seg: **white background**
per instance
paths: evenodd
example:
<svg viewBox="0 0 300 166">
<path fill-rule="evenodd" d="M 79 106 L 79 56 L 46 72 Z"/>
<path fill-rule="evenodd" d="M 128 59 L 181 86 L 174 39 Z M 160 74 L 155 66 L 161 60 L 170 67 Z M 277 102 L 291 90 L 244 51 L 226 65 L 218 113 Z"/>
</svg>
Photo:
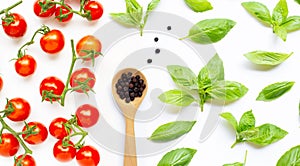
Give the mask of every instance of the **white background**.
<svg viewBox="0 0 300 166">
<path fill-rule="evenodd" d="M 173 148 L 187 147 L 194 148 L 198 150 L 190 165 L 208 165 L 219 166 L 225 163 L 243 161 L 244 153 L 248 150 L 247 166 L 275 165 L 277 161 L 283 153 L 292 147 L 298 145 L 300 134 L 299 130 L 298 105 L 300 96 L 298 83 L 300 80 L 298 74 L 300 70 L 300 53 L 298 49 L 300 32 L 289 33 L 286 43 L 273 34 L 271 29 L 263 26 L 246 12 L 241 5 L 242 0 L 210 0 L 214 9 L 204 13 L 195 13 L 186 7 L 183 0 L 162 0 L 157 10 L 177 14 L 195 23 L 201 20 L 209 18 L 230 18 L 238 23 L 223 40 L 214 45 L 224 62 L 226 79 L 238 81 L 244 84 L 249 88 L 249 92 L 240 100 L 225 107 L 223 111 L 228 111 L 232 113 L 238 118 L 246 111 L 253 109 L 258 125 L 265 123 L 272 123 L 290 132 L 283 140 L 263 148 L 254 147 L 248 144 L 239 144 L 233 149 L 229 149 L 235 138 L 232 128 L 226 122 L 222 120 L 212 136 L 202 144 L 198 141 L 202 126 L 208 111 L 201 113 L 198 108 L 194 107 L 198 112 L 197 118 L 198 122 L 190 133 Z M 86 35 L 91 34 L 110 20 L 108 13 L 125 11 L 125 4 L 123 0 L 102 0 L 105 12 L 100 21 L 91 23 L 75 15 L 69 24 L 60 24 L 51 19 L 44 20 L 36 17 L 33 12 L 33 0 L 26 0 L 12 11 L 22 14 L 27 21 L 28 29 L 26 35 L 21 39 L 12 39 L 6 36 L 1 29 L 0 34 L 0 73 L 4 80 L 4 87 L 0 94 L 0 107 L 4 108 L 6 98 L 22 97 L 30 102 L 32 111 L 28 121 L 39 121 L 48 126 L 53 119 L 60 116 L 67 118 L 75 109 L 73 95 L 67 97 L 66 106 L 62 107 L 56 104 L 41 103 L 41 98 L 39 94 L 39 85 L 42 79 L 48 76 L 54 75 L 66 81 L 71 54 L 69 39 L 77 40 Z M 16 74 L 14 70 L 14 63 L 8 61 L 16 57 L 18 48 L 25 42 L 29 41 L 34 31 L 42 24 L 46 24 L 50 27 L 59 29 L 65 34 L 66 42 L 65 49 L 56 55 L 48 55 L 41 51 L 38 42 L 34 45 L 29 47 L 28 53 L 35 57 L 38 64 L 37 71 L 33 76 L 24 79 Z M 262 69 L 252 65 L 242 54 L 255 50 L 260 50 L 286 52 L 295 52 L 285 63 L 271 69 Z M 291 91 L 277 100 L 268 103 L 255 101 L 256 97 L 262 88 L 269 84 L 278 81 L 295 81 L 296 83 Z M 72 166 L 76 164 L 75 160 L 69 163 L 61 163 L 55 160 L 52 154 L 52 148 L 56 141 L 50 134 L 46 142 L 37 146 L 29 146 L 33 151 L 33 155 L 38 165 Z M 100 151 L 101 160 L 99 165 L 106 166 L 113 166 L 122 165 L 122 155 L 114 154 L 99 146 L 88 137 L 85 143 L 95 146 Z M 142 157 L 138 159 L 139 165 L 148 166 L 156 165 L 164 154 L 171 149 L 166 150 L 154 156 Z M 290 15 L 300 15 L 300 6 L 292 0 L 288 0 Z M 13 165 L 13 158 L 6 158 L 0 157 L 0 163 L 4 166 Z M 269 9 L 273 9 L 277 1 L 261 0 Z M 12 4 L 17 1 L 16 0 L 0 2 L 1 9 Z M 10 123 L 16 130 L 20 130 L 24 124 L 16 123 Z M 148 0 L 139 0 L 142 5 L 147 6 Z M 149 136 L 152 130 L 162 123 L 158 123 L 149 130 Z M 141 133 L 143 128 L 137 126 L 137 134 Z M 78 2 L 74 1 L 70 4 L 78 7 Z M 24 150 L 20 150 L 17 154 L 22 154 Z M 96 73 L 98 78 L 102 73 Z M 165 118 L 165 122 L 171 121 Z"/>
</svg>

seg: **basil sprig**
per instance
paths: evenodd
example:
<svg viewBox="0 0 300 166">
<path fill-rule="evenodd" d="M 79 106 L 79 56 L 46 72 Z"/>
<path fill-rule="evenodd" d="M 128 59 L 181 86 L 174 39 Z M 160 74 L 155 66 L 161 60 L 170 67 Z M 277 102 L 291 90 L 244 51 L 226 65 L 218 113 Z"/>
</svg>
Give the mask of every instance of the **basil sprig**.
<svg viewBox="0 0 300 166">
<path fill-rule="evenodd" d="M 260 126 L 255 127 L 255 118 L 252 112 L 252 110 L 245 112 L 238 123 L 234 116 L 231 113 L 227 112 L 220 114 L 221 117 L 225 119 L 232 125 L 236 132 L 236 140 L 234 144 L 230 147 L 232 148 L 238 143 L 244 142 L 248 142 L 261 146 L 266 146 L 273 143 L 278 141 L 285 137 L 288 133 L 288 132 L 272 124 L 267 123 Z"/>
<path fill-rule="evenodd" d="M 210 2 L 206 0 L 184 0 L 187 6 L 195 12 L 202 12 L 210 10 L 214 9 L 213 8 Z"/>
<path fill-rule="evenodd" d="M 171 122 L 160 126 L 154 131 L 149 139 L 153 141 L 157 141 L 164 142 L 173 140 L 189 132 L 192 128 L 196 122 L 197 121 L 174 121 L 176 122 Z"/>
<path fill-rule="evenodd" d="M 170 90 L 162 94 L 158 97 L 162 102 L 178 106 L 187 106 L 196 101 L 200 106 L 202 112 L 203 110 L 204 104 L 207 100 L 212 99 L 219 100 L 227 102 L 231 102 L 237 100 L 242 97 L 247 93 L 248 89 L 242 84 L 234 81 L 230 81 L 224 80 L 224 71 L 223 62 L 217 54 L 208 62 L 208 64 L 202 68 L 197 77 L 192 70 L 186 67 L 176 65 L 166 66 L 172 79 L 175 83 L 180 89 Z M 196 92 L 199 95 L 197 96 L 192 95 Z"/>
<path fill-rule="evenodd" d="M 197 43 L 204 44 L 208 44 L 215 43 L 219 41 L 224 38 L 231 29 L 235 26 L 236 22 L 233 21 L 229 19 L 205 19 L 207 20 L 203 20 L 197 23 L 189 30 L 189 34 L 185 37 L 181 38 L 180 40 L 184 39 L 189 38 L 193 41 Z"/>
<path fill-rule="evenodd" d="M 245 57 L 253 63 L 256 64 L 260 65 L 275 66 L 281 64 L 283 62 L 293 54 L 293 52 L 289 54 L 284 53 L 272 52 L 262 51 L 259 50 L 255 51 L 244 54 Z"/>
<path fill-rule="evenodd" d="M 194 155 L 197 151 L 197 150 L 189 148 L 182 148 L 174 150 L 173 150 L 164 155 L 160 161 L 159 162 L 157 166 L 187 166 L 191 161 Z"/>
<path fill-rule="evenodd" d="M 144 14 L 143 7 L 135 0 L 125 0 L 126 2 L 126 13 L 112 13 L 110 14 L 113 20 L 114 20 L 122 25 L 129 27 L 134 27 L 139 29 L 140 30 L 140 34 L 142 37 L 143 33 L 143 30 L 145 26 L 148 19 L 149 15 L 158 5 L 160 1 L 161 0 L 152 0 L 148 5 L 145 15 Z"/>
<path fill-rule="evenodd" d="M 288 92 L 293 86 L 294 84 L 294 82 L 291 82 L 285 81 L 283 82 L 278 82 L 267 86 L 261 91 L 256 99 L 258 101 L 271 101 L 276 99 Z"/>
<path fill-rule="evenodd" d="M 272 15 L 271 14 L 268 8 L 263 4 L 259 2 L 243 2 L 242 5 L 247 11 L 262 23 L 267 26 L 272 27 L 274 33 L 284 41 L 286 41 L 288 31 L 289 32 L 295 31 L 300 29 L 300 16 L 289 16 L 288 18 L 288 6 L 286 0 L 279 0 L 279 1 L 273 10 Z"/>
<path fill-rule="evenodd" d="M 283 154 L 278 161 L 276 165 L 277 166 L 296 166 L 300 165 L 300 145 L 296 146 L 292 148 Z"/>
</svg>

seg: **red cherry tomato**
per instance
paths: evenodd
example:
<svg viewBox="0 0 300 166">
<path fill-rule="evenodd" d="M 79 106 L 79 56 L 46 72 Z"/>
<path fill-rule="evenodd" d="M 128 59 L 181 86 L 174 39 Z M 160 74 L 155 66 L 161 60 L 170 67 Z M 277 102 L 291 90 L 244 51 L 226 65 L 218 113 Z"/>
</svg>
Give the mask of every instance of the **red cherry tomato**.
<svg viewBox="0 0 300 166">
<path fill-rule="evenodd" d="M 43 51 L 47 53 L 54 54 L 59 52 L 64 48 L 65 42 L 64 36 L 61 31 L 57 30 L 51 30 L 51 31 L 45 34 L 40 40 L 40 45 Z"/>
<path fill-rule="evenodd" d="M 48 9 L 44 11 L 42 11 L 42 8 L 40 4 L 41 1 L 44 5 L 45 4 L 45 0 L 36 0 L 33 7 L 34 8 L 34 12 L 36 16 L 41 17 L 49 17 L 53 15 L 55 11 L 56 7 L 56 5 L 54 4 L 49 5 Z"/>
<path fill-rule="evenodd" d="M 100 41 L 95 37 L 91 35 L 86 35 L 88 36 L 85 36 L 79 40 L 76 46 L 76 51 L 77 53 L 81 58 L 87 55 L 86 51 L 93 51 L 97 53 L 100 53 L 102 48 L 102 45 Z M 90 58 L 84 58 L 84 60 L 88 61 L 92 59 Z M 95 54 L 95 58 L 99 56 L 99 54 Z"/>
<path fill-rule="evenodd" d="M 35 161 L 33 157 L 29 155 L 26 155 L 23 159 L 23 155 L 21 155 L 17 157 L 15 162 L 14 165 L 14 166 L 18 166 L 16 165 L 20 159 L 22 159 L 20 163 L 22 165 L 17 165 L 20 166 L 36 166 L 36 165 Z"/>
<path fill-rule="evenodd" d="M 49 131 L 51 135 L 58 139 L 62 139 L 67 136 L 69 135 L 68 131 L 67 131 L 65 126 L 63 125 L 68 122 L 68 120 L 64 118 L 57 118 L 55 119 L 51 122 L 49 127 Z M 70 131 L 71 133 L 71 128 Z"/>
<path fill-rule="evenodd" d="M 84 9 L 85 13 L 89 13 L 88 12 L 90 13 L 90 18 L 89 16 L 88 20 L 96 20 L 100 19 L 103 14 L 103 7 L 99 2 L 95 1 L 91 1 L 93 0 L 89 1 L 85 4 Z"/>
<path fill-rule="evenodd" d="M 71 20 L 73 16 L 73 13 L 65 7 L 64 6 L 60 6 L 56 8 L 55 13 L 56 20 L 58 20 L 60 22 L 67 22 Z M 71 10 L 72 8 L 68 5 L 66 3 L 66 7 L 67 5 Z"/>
<path fill-rule="evenodd" d="M 1 137 L 2 143 L 1 141 L 0 148 L 0 156 L 9 157 L 14 156 L 18 151 L 20 146 L 18 141 L 12 134 L 8 133 L 3 133 Z"/>
<path fill-rule="evenodd" d="M 26 135 L 28 134 L 22 134 L 23 139 L 28 143 L 34 145 L 39 144 L 43 142 L 47 139 L 48 135 L 48 133 L 47 129 L 42 123 L 36 122 L 32 122 L 28 123 L 28 129 L 25 125 L 22 131 L 25 132 L 25 131 L 30 129 L 30 128 L 34 127 L 33 131 L 37 133 L 35 134 L 33 134 L 29 136 Z"/>
<path fill-rule="evenodd" d="M 77 108 L 76 112 L 77 122 L 79 126 L 87 128 L 92 126 L 96 124 L 98 122 L 99 116 L 99 112 L 97 108 L 89 104 L 85 104 Z"/>
<path fill-rule="evenodd" d="M 21 98 L 14 98 L 8 101 L 8 105 L 6 105 L 6 109 L 8 108 L 11 103 L 12 108 L 13 106 L 14 111 L 7 115 L 7 118 L 13 121 L 17 122 L 26 120 L 28 118 L 31 111 L 31 108 L 29 103 L 25 100 Z"/>
<path fill-rule="evenodd" d="M 3 80 L 1 76 L 0 77 L 0 92 L 2 90 L 3 86 Z"/>
<path fill-rule="evenodd" d="M 74 88 L 75 87 L 77 87 L 80 83 L 84 83 L 85 82 L 89 79 L 89 81 L 87 83 L 88 86 L 91 90 L 94 87 L 96 79 L 94 74 L 90 69 L 86 68 L 81 68 L 72 73 L 70 81 L 70 86 Z M 84 88 L 82 89 L 77 89 L 76 91 L 80 93 L 86 92 L 90 90 L 88 88 Z"/>
<path fill-rule="evenodd" d="M 31 75 L 35 72 L 37 64 L 35 60 L 32 56 L 28 55 L 24 55 L 24 56 L 18 59 L 17 60 L 15 63 L 15 69 L 18 74 L 24 77 Z"/>
<path fill-rule="evenodd" d="M 2 19 L 2 26 L 6 34 L 11 37 L 23 37 L 26 32 L 27 28 L 27 24 L 24 18 L 24 17 L 19 14 L 15 13 L 12 13 Z M 9 21 L 10 17 L 14 20 L 11 22 L 7 21 L 8 19 Z"/>
<path fill-rule="evenodd" d="M 94 147 L 90 146 L 84 146 L 77 152 L 76 157 L 77 162 L 79 166 L 97 166 L 100 160 L 100 156 L 98 152 Z"/>
<path fill-rule="evenodd" d="M 48 77 L 43 80 L 40 85 L 40 95 L 43 96 L 43 91 L 52 91 L 53 93 L 53 94 L 57 95 L 61 95 L 65 87 L 64 83 L 58 78 L 56 77 L 50 76 L 52 77 Z M 52 101 L 60 100 L 58 98 L 52 98 Z M 46 101 L 50 101 L 50 99 L 46 98 Z"/>
<path fill-rule="evenodd" d="M 75 158 L 76 154 L 76 149 L 74 148 L 74 144 L 70 141 L 68 141 L 68 144 L 72 146 L 63 146 L 63 144 L 62 140 L 60 140 L 54 145 L 53 150 L 53 154 L 56 159 L 61 162 L 68 162 Z"/>
</svg>

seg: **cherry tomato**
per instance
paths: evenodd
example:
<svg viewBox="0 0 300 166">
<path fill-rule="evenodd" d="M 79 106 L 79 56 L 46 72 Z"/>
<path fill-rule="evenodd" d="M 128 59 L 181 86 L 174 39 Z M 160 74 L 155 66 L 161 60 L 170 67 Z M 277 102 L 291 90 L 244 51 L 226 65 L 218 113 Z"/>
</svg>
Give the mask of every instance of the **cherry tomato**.
<svg viewBox="0 0 300 166">
<path fill-rule="evenodd" d="M 68 162 L 75 158 L 76 154 L 76 149 L 74 148 L 74 144 L 70 141 L 68 141 L 68 144 L 72 146 L 63 146 L 63 144 L 62 140 L 60 140 L 54 145 L 53 150 L 53 154 L 56 159 L 61 162 Z"/>
<path fill-rule="evenodd" d="M 76 112 L 77 122 L 79 126 L 87 128 L 92 126 L 96 124 L 98 122 L 99 116 L 99 112 L 97 108 L 89 104 L 85 104 L 77 108 Z"/>
<path fill-rule="evenodd" d="M 68 120 L 64 118 L 57 118 L 55 119 L 51 122 L 49 127 L 49 131 L 51 135 L 58 139 L 62 139 L 67 136 L 69 135 L 68 131 L 67 131 L 65 126 L 63 125 L 68 122 Z M 70 131 L 71 133 L 71 128 Z"/>
<path fill-rule="evenodd" d="M 7 115 L 7 118 L 15 122 L 23 121 L 27 119 L 28 118 L 31 111 L 31 109 L 30 105 L 25 99 L 19 98 L 14 98 L 10 100 L 9 99 L 7 106 L 6 104 L 6 109 L 8 108 L 10 104 L 11 104 L 14 110 L 14 111 Z"/>
<path fill-rule="evenodd" d="M 53 76 L 49 77 L 48 77 L 43 80 L 40 85 L 40 95 L 43 96 L 43 91 L 52 91 L 53 93 L 53 94 L 57 95 L 61 95 L 65 87 L 64 83 L 58 78 Z M 54 101 L 59 100 L 58 98 L 52 98 L 51 100 Z M 50 101 L 50 99 L 47 98 L 44 100 L 49 101 Z"/>
<path fill-rule="evenodd" d="M 77 162 L 79 166 L 97 166 L 100 160 L 100 156 L 98 152 L 94 147 L 90 146 L 84 146 L 77 152 L 76 157 Z"/>
<path fill-rule="evenodd" d="M 96 79 L 94 73 L 87 68 L 81 68 L 72 73 L 71 77 L 70 82 L 71 87 L 76 87 L 80 84 L 78 83 L 82 83 L 86 82 L 89 78 L 89 82 L 88 80 L 87 85 L 91 90 L 94 87 Z M 83 89 L 77 89 L 76 91 L 80 93 L 83 93 L 85 91 L 89 91 L 88 87 Z"/>
<path fill-rule="evenodd" d="M 71 20 L 73 16 L 73 13 L 69 10 L 63 6 L 58 6 L 60 7 L 57 7 L 55 11 L 55 15 L 56 19 L 60 22 L 67 22 Z M 68 5 L 66 3 L 66 7 L 67 5 L 71 10 L 72 8 Z"/>
<path fill-rule="evenodd" d="M 3 80 L 1 76 L 0 77 L 0 92 L 2 90 L 3 86 Z"/>
<path fill-rule="evenodd" d="M 28 134 L 22 134 L 23 139 L 28 143 L 34 145 L 39 144 L 43 142 L 47 139 L 48 135 L 48 133 L 47 129 L 42 123 L 36 122 L 32 122 L 28 123 L 28 129 L 25 125 L 22 131 L 25 132 L 25 131 L 30 129 L 30 128 L 34 127 L 33 132 L 36 132 L 36 134 L 33 134 L 29 136 L 26 135 Z"/>
<path fill-rule="evenodd" d="M 22 159 L 20 164 L 22 165 L 17 165 L 20 166 L 36 166 L 36 165 L 35 161 L 33 157 L 29 155 L 26 155 L 23 159 L 23 155 L 21 155 L 17 157 L 15 162 L 14 165 L 15 166 L 18 166 L 15 164 L 17 164 L 20 159 Z"/>
<path fill-rule="evenodd" d="M 15 155 L 18 151 L 20 146 L 18 141 L 12 134 L 8 133 L 3 133 L 1 137 L 2 143 L 1 141 L 0 148 L 0 155 L 6 157 L 10 157 Z"/>
<path fill-rule="evenodd" d="M 84 10 L 87 14 L 88 11 L 90 14 L 90 18 L 89 16 L 88 20 L 96 20 L 100 19 L 103 14 L 103 7 L 99 2 L 95 1 L 91 1 L 93 0 L 89 1 L 85 4 L 84 9 Z"/>
<path fill-rule="evenodd" d="M 19 14 L 15 13 L 12 13 L 2 19 L 2 26 L 6 34 L 11 37 L 23 37 L 26 32 L 27 28 L 27 24 L 24 18 L 24 17 Z M 7 21 L 8 19 L 9 21 L 10 17 L 14 20 L 11 22 Z"/>
<path fill-rule="evenodd" d="M 90 51 L 92 50 L 96 52 L 96 53 L 100 53 L 102 48 L 102 45 L 100 41 L 95 37 L 91 35 L 86 35 L 88 36 L 85 36 L 79 40 L 76 46 L 76 51 L 78 55 L 78 56 L 83 57 L 87 55 L 88 54 L 84 51 Z M 90 58 L 84 58 L 84 60 L 88 61 L 92 59 Z M 95 54 L 95 58 L 99 56 L 99 54 Z"/>
<path fill-rule="evenodd" d="M 44 4 L 45 4 L 45 0 L 36 0 L 33 7 L 34 8 L 34 12 L 36 16 L 41 17 L 49 17 L 53 15 L 55 11 L 56 8 L 56 4 L 50 4 L 47 10 L 43 11 L 42 12 L 42 8 L 40 4 L 42 2 Z"/>
<path fill-rule="evenodd" d="M 64 48 L 65 42 L 64 36 L 61 31 L 57 30 L 54 29 L 44 35 L 40 40 L 40 45 L 43 51 L 47 53 L 54 54 L 59 52 Z"/>
<path fill-rule="evenodd" d="M 15 69 L 18 74 L 24 77 L 31 75 L 35 72 L 37 64 L 35 60 L 32 56 L 28 55 L 24 55 L 24 56 L 18 59 L 17 60 L 15 63 Z"/>
</svg>

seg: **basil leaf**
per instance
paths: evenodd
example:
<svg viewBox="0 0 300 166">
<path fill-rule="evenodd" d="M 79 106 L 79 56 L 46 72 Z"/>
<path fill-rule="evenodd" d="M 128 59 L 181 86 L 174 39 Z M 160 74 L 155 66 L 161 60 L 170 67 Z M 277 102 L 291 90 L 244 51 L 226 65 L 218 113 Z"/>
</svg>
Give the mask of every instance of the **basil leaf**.
<svg viewBox="0 0 300 166">
<path fill-rule="evenodd" d="M 172 104 L 178 106 L 187 106 L 191 104 L 191 103 L 195 101 L 194 97 L 189 94 L 188 93 L 181 90 L 172 90 L 165 92 L 159 96 L 159 99 L 163 102 L 168 104 Z"/>
<path fill-rule="evenodd" d="M 206 0 L 185 0 L 186 5 L 195 12 L 202 12 L 210 10 L 214 9 L 213 8 L 210 2 Z"/>
<path fill-rule="evenodd" d="M 226 113 L 221 113 L 220 116 L 225 119 L 232 125 L 235 130 L 236 131 L 240 130 L 239 129 L 237 121 L 234 116 L 230 113 L 228 112 L 224 112 Z"/>
<path fill-rule="evenodd" d="M 300 164 L 300 145 L 299 145 L 297 146 L 296 146 L 292 148 L 283 154 L 279 160 L 278 161 L 276 165 L 277 166 L 299 166 Z"/>
<path fill-rule="evenodd" d="M 287 92 L 293 87 L 294 83 L 295 82 L 290 82 L 284 81 L 286 82 L 280 82 L 269 85 L 262 90 L 259 94 L 259 95 L 256 99 L 256 100 L 261 101 L 271 101 L 278 98 Z"/>
<path fill-rule="evenodd" d="M 287 18 L 288 14 L 288 8 L 286 0 L 279 0 L 279 1 L 275 7 L 272 14 L 272 20 L 275 21 L 275 25 L 279 25 L 284 22 Z"/>
<path fill-rule="evenodd" d="M 133 20 L 132 19 L 129 14 L 125 13 L 112 13 L 110 14 L 112 18 L 112 19 L 121 24 L 125 26 L 132 27 L 136 27 L 136 22 Z"/>
<path fill-rule="evenodd" d="M 236 162 L 235 163 L 229 164 L 225 164 L 222 166 L 244 166 L 244 163 Z"/>
<path fill-rule="evenodd" d="M 255 118 L 252 112 L 252 110 L 245 112 L 240 119 L 239 124 L 239 132 L 248 130 L 249 129 L 254 128 L 255 126 Z"/>
<path fill-rule="evenodd" d="M 171 122 L 160 126 L 154 131 L 149 139 L 153 141 L 161 141 L 165 142 L 166 141 L 170 141 L 180 137 L 181 136 L 189 132 L 192 128 L 196 122 L 197 121 L 174 121 L 176 122 Z"/>
<path fill-rule="evenodd" d="M 278 26 L 274 26 L 273 29 L 274 33 L 284 41 L 286 41 L 287 35 L 287 31 L 284 27 Z"/>
<path fill-rule="evenodd" d="M 190 30 L 188 36 L 180 39 L 190 38 L 193 41 L 197 43 L 204 44 L 216 43 L 217 42 L 224 38 L 230 30 L 234 27 L 236 23 L 234 21 L 227 19 L 208 19 L 201 21 L 194 25 Z"/>
<path fill-rule="evenodd" d="M 238 137 L 240 140 L 238 141 L 242 141 L 242 142 L 250 139 L 257 136 L 259 133 L 259 129 L 257 128 L 253 128 L 251 129 L 247 129 L 249 130 L 241 131 L 239 134 L 238 132 Z"/>
<path fill-rule="evenodd" d="M 300 0 L 295 0 L 295 3 L 296 1 L 299 5 L 300 4 Z"/>
<path fill-rule="evenodd" d="M 228 102 L 233 101 L 234 101 L 242 97 L 247 93 L 248 90 L 249 89 L 240 83 L 233 81 L 219 81 L 215 83 L 207 90 L 207 93 L 214 99 L 221 100 L 226 101 Z"/>
<path fill-rule="evenodd" d="M 273 66 L 278 65 L 283 62 L 293 54 L 293 53 L 288 54 L 284 53 L 271 52 L 263 51 L 257 50 L 259 51 L 255 51 L 244 54 L 245 57 L 253 63 L 255 64 L 262 65 L 266 65 Z"/>
<path fill-rule="evenodd" d="M 215 56 L 210 59 L 206 66 L 203 67 L 200 71 L 198 75 L 198 83 L 205 82 L 205 79 L 207 83 L 215 83 L 213 82 L 224 80 L 224 69 L 223 62 L 218 55 L 217 53 Z M 203 83 L 204 85 L 206 84 L 204 83 Z M 210 81 L 207 81 L 208 80 Z"/>
<path fill-rule="evenodd" d="M 285 22 L 280 25 L 282 27 L 285 29 L 286 29 L 287 32 L 290 32 L 295 31 L 300 29 L 300 16 L 291 16 L 287 18 Z"/>
<path fill-rule="evenodd" d="M 134 12 L 137 8 L 138 9 L 142 8 L 139 3 L 135 0 L 125 0 L 126 4 L 126 9 L 128 13 Z"/>
<path fill-rule="evenodd" d="M 185 87 L 186 88 L 190 90 L 198 89 L 197 81 L 197 77 L 196 76 L 191 69 L 188 68 L 183 66 L 175 65 L 169 65 L 171 66 L 167 66 L 168 71 L 173 81 L 179 86 Z"/>
<path fill-rule="evenodd" d="M 144 25 L 145 25 L 148 19 L 149 14 L 157 7 L 160 1 L 161 0 L 152 0 L 148 5 L 146 13 L 144 17 Z"/>
<path fill-rule="evenodd" d="M 243 2 L 242 5 L 247 11 L 261 22 L 266 25 L 270 26 L 272 25 L 271 20 L 271 15 L 269 9 L 263 4 L 259 2 Z"/>
<path fill-rule="evenodd" d="M 162 159 L 159 162 L 157 166 L 187 166 L 189 164 L 197 150 L 188 148 L 181 148 L 179 149 L 173 150 L 164 155 Z"/>
<path fill-rule="evenodd" d="M 259 133 L 255 136 L 254 137 L 247 140 L 249 142 L 253 143 L 257 145 L 264 146 L 271 144 L 280 140 L 285 137 L 288 133 L 288 132 L 274 125 L 270 124 L 264 124 L 256 128 L 260 129 L 259 130 Z"/>
</svg>

